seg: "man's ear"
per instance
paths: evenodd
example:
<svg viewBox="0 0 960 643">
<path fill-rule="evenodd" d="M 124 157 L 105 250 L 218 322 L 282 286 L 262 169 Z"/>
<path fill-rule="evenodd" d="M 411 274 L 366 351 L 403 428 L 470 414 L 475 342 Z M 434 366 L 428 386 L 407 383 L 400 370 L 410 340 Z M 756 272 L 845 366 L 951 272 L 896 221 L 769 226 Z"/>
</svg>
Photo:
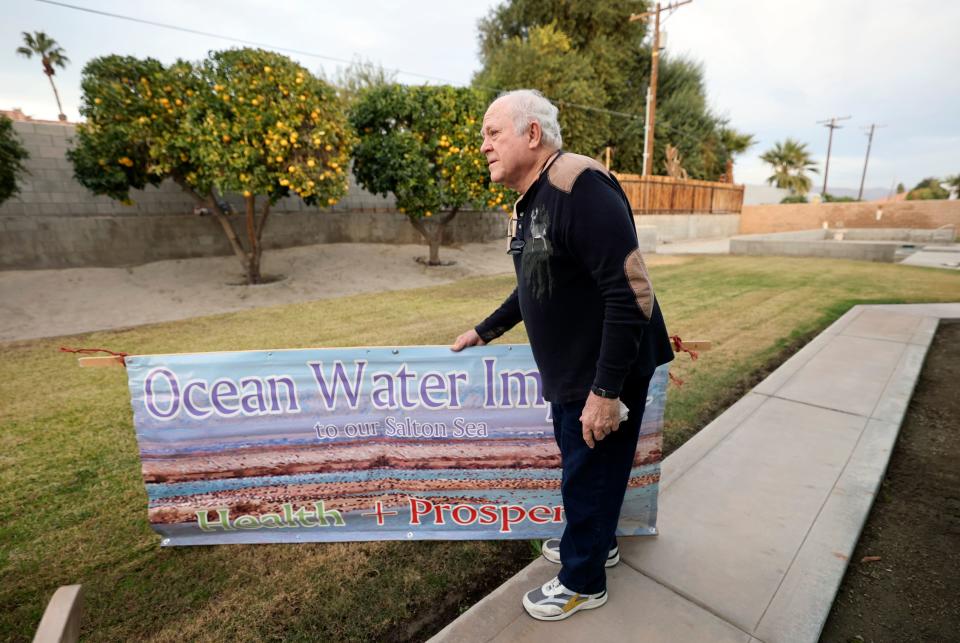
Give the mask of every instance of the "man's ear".
<svg viewBox="0 0 960 643">
<path fill-rule="evenodd" d="M 542 139 L 542 130 L 540 124 L 536 121 L 532 121 L 529 126 L 528 131 L 528 149 L 534 149 L 540 146 Z"/>
</svg>

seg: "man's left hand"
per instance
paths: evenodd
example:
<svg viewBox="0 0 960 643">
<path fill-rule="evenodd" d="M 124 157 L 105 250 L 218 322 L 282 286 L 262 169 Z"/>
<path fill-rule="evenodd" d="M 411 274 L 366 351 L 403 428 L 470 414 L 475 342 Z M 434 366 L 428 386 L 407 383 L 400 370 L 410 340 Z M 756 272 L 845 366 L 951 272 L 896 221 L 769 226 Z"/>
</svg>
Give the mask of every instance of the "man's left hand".
<svg viewBox="0 0 960 643">
<path fill-rule="evenodd" d="M 594 448 L 597 441 L 602 440 L 613 431 L 618 430 L 620 423 L 620 415 L 619 400 L 600 397 L 591 392 L 588 397 L 581 416 L 582 432 L 584 440 L 589 448 Z"/>
</svg>

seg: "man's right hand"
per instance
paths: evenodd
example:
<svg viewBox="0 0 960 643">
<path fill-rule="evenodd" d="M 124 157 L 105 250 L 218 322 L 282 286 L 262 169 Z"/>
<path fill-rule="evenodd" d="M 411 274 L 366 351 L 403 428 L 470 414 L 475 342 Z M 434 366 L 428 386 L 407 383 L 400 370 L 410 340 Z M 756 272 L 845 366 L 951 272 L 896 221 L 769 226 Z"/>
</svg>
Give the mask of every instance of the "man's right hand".
<svg viewBox="0 0 960 643">
<path fill-rule="evenodd" d="M 475 329 L 471 329 L 457 337 L 451 348 L 451 351 L 458 352 L 467 347 L 474 346 L 484 346 L 486 343 L 478 334 Z"/>
</svg>

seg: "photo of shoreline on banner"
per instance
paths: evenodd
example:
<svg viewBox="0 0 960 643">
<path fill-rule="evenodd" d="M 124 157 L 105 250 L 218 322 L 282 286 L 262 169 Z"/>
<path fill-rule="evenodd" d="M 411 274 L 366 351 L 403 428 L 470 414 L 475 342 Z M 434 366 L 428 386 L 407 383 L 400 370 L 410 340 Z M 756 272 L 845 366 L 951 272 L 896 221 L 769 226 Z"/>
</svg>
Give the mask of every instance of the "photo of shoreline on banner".
<svg viewBox="0 0 960 643">
<path fill-rule="evenodd" d="M 126 366 L 151 525 L 166 546 L 236 543 L 441 539 L 530 539 L 555 537 L 563 531 L 564 519 L 560 490 L 561 467 L 548 404 L 542 397 L 540 377 L 528 345 L 496 345 L 453 354 L 446 346 L 292 349 L 187 354 L 82 356 L 81 367 Z M 651 383 L 618 530 L 619 535 L 655 535 L 668 364 L 658 368 Z M 674 350 L 696 358 L 709 342 L 685 342 L 673 337 Z M 103 349 L 63 349 L 68 352 L 89 353 Z"/>
</svg>

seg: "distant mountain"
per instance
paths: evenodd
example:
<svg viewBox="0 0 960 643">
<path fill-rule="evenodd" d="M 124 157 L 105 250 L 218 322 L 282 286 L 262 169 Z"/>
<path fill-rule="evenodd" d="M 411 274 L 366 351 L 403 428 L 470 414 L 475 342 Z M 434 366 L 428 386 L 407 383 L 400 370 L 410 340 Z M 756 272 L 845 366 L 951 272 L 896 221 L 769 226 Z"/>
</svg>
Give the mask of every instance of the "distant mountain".
<svg viewBox="0 0 960 643">
<path fill-rule="evenodd" d="M 862 199 L 865 201 L 872 201 L 882 199 L 886 199 L 890 194 L 890 188 L 870 187 L 865 187 Z M 830 186 L 827 191 L 834 196 L 840 197 L 845 196 L 856 198 L 859 190 L 858 188 L 847 188 Z M 819 193 L 819 189 L 815 189 L 811 192 Z"/>
</svg>

